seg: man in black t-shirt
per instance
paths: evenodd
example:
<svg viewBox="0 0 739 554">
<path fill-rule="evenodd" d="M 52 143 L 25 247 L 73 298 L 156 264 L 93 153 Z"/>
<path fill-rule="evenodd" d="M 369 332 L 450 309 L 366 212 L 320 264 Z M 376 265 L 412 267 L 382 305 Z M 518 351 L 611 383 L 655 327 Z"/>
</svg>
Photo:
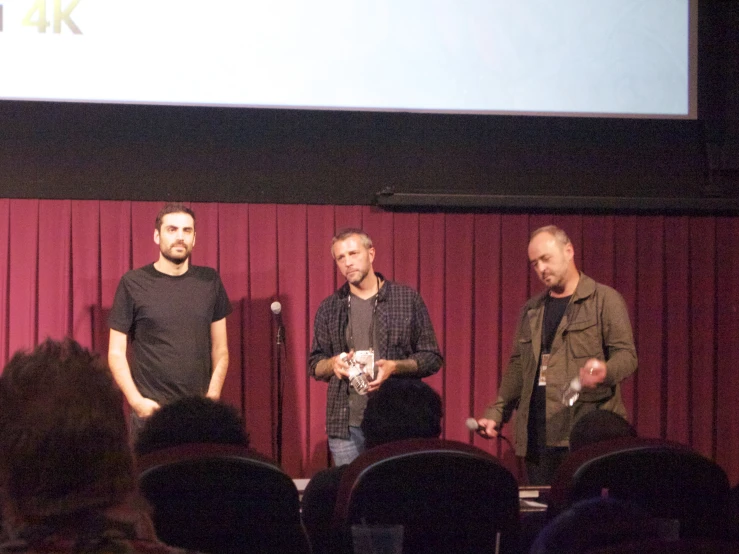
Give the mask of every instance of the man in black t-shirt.
<svg viewBox="0 0 739 554">
<path fill-rule="evenodd" d="M 528 256 L 531 267 L 548 290 L 530 299 L 524 306 L 519 320 L 512 354 L 496 398 L 488 407 L 483 418 L 479 419 L 480 434 L 486 437 L 497 437 L 502 424 L 509 419 L 513 408 L 517 408 L 515 428 L 515 453 L 525 459 L 529 483 L 535 485 L 549 484 L 557 467 L 567 453 L 571 429 L 582 416 L 597 409 L 608 410 L 626 418 L 626 410 L 620 393 L 620 382 L 637 370 L 637 359 L 629 317 L 624 301 L 619 293 L 579 272 L 575 263 L 572 243 L 564 231 L 554 226 L 547 226 L 533 231 L 528 249 Z M 563 398 L 563 393 L 573 381 L 581 387 L 578 397 Z"/>
<path fill-rule="evenodd" d="M 144 420 L 163 404 L 185 396 L 200 395 L 216 400 L 220 397 L 229 361 L 225 318 L 231 311 L 231 306 L 220 278 L 214 269 L 190 265 L 189 258 L 195 243 L 195 215 L 189 208 L 180 204 L 168 204 L 159 213 L 155 222 L 154 241 L 160 248 L 159 259 L 152 264 L 127 272 L 120 281 L 109 318 L 110 338 L 108 361 L 114 377 L 132 409 L 132 433 L 136 433 Z M 128 338 L 134 348 L 133 367 L 129 366 L 126 355 Z"/>
</svg>

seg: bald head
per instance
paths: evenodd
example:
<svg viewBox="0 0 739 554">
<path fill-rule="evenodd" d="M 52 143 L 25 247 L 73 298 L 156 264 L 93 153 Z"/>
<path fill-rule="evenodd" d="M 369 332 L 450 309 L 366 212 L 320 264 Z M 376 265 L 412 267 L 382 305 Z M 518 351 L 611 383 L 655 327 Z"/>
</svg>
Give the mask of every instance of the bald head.
<svg viewBox="0 0 739 554">
<path fill-rule="evenodd" d="M 550 294 L 555 297 L 568 296 L 573 293 L 579 279 L 579 275 L 574 260 L 574 250 L 569 238 L 564 231 L 555 226 L 547 226 L 538 229 L 532 233 L 528 248 L 528 256 L 531 265 L 542 283 L 550 289 Z"/>
</svg>

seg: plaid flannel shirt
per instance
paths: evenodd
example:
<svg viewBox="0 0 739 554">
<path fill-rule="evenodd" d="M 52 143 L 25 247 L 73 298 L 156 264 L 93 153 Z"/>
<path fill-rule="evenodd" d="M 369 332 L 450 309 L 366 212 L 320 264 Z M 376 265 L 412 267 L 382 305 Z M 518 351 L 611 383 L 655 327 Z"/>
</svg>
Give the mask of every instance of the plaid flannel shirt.
<svg viewBox="0 0 739 554">
<path fill-rule="evenodd" d="M 415 373 L 403 373 L 403 377 L 423 378 L 434 374 L 441 368 L 443 361 L 427 309 L 420 295 L 410 287 L 386 280 L 379 274 L 384 283 L 379 292 L 375 321 L 377 341 L 375 359 L 401 360 L 412 359 L 418 364 Z M 347 282 L 332 295 L 322 301 L 315 316 L 314 335 L 309 360 L 309 373 L 316 379 L 316 366 L 320 361 L 349 350 L 346 340 L 346 330 L 349 315 L 348 306 L 349 286 Z M 329 437 L 349 438 L 349 383 L 332 374 L 329 379 L 326 416 L 326 430 Z"/>
</svg>

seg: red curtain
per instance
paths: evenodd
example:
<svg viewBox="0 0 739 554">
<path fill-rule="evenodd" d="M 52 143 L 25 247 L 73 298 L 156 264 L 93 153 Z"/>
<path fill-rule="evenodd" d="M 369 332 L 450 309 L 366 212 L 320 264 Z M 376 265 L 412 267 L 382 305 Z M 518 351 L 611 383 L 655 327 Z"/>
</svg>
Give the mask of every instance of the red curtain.
<svg viewBox="0 0 739 554">
<path fill-rule="evenodd" d="M 279 297 L 287 330 L 283 420 L 283 466 L 294 477 L 308 477 L 329 462 L 324 431 L 326 386 L 307 377 L 306 358 L 312 334 L 312 319 L 320 301 L 341 284 L 328 250 L 335 228 L 360 225 L 372 235 L 377 249 L 375 268 L 386 276 L 418 288 L 428 306 L 446 361 L 444 370 L 427 381 L 444 396 L 446 438 L 470 442 L 499 455 L 513 469 L 517 469 L 507 443 L 471 438 L 463 423 L 468 416 L 479 415 L 495 394 L 510 351 L 514 329 L 523 302 L 540 287 L 528 266 L 526 250 L 530 230 L 554 222 L 571 234 L 580 270 L 622 292 L 630 310 L 640 363 L 638 372 L 623 385 L 628 411 L 640 434 L 684 442 L 721 464 L 734 484 L 739 480 L 739 379 L 735 361 L 739 359 L 739 218 L 646 215 L 446 214 L 389 213 L 367 206 L 338 206 L 193 203 L 197 216 L 197 241 L 192 262 L 218 268 L 235 309 L 228 322 L 231 363 L 223 398 L 243 411 L 255 449 L 271 456 L 276 455 L 276 359 L 270 303 Z M 107 349 L 107 317 L 118 281 L 124 272 L 155 260 L 158 252 L 152 240 L 154 220 L 161 203 L 139 202 L 0 199 L 0 228 L 7 232 L 0 244 L 0 308 L 5 324 L 0 326 L 0 360 L 5 362 L 16 349 L 31 347 L 45 338 L 69 336 L 104 354 Z"/>
</svg>

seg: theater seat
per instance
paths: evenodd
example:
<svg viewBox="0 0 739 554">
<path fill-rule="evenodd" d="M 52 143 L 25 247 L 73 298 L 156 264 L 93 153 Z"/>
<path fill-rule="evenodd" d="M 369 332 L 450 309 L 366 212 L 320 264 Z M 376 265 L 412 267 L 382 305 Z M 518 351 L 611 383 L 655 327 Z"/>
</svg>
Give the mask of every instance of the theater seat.
<svg viewBox="0 0 739 554">
<path fill-rule="evenodd" d="M 569 456 L 558 469 L 552 484 L 549 513 L 552 517 L 566 508 L 583 499 L 604 496 L 627 501 L 639 506 L 654 518 L 678 521 L 680 538 L 704 537 L 713 538 L 727 538 L 730 527 L 729 484 L 725 472 L 715 463 L 683 445 L 666 440 L 629 437 L 596 443 L 582 448 Z"/>
<path fill-rule="evenodd" d="M 598 549 L 589 550 L 582 554 L 662 554 L 666 553 L 673 554 L 734 554 L 739 552 L 739 542 L 730 540 L 710 539 L 681 539 L 677 540 L 655 539 L 621 544 Z"/>
<path fill-rule="evenodd" d="M 490 553 L 496 551 L 496 533 L 500 532 L 500 552 L 515 552 L 518 546 L 519 520 L 518 485 L 513 475 L 493 456 L 473 446 L 461 442 L 432 439 L 410 439 L 386 444 L 368 450 L 351 463 L 343 474 L 338 494 L 333 527 L 343 539 L 344 550 L 350 551 L 350 528 L 352 524 L 402 524 L 404 528 L 404 553 L 441 552 Z"/>
<path fill-rule="evenodd" d="M 153 520 L 159 539 L 171 545 L 206 552 L 222 554 L 241 552 L 281 553 L 286 552 L 310 552 L 307 536 L 300 521 L 298 492 L 292 480 L 272 461 L 241 446 L 212 444 L 187 444 L 157 451 L 140 457 L 137 462 L 139 487 L 142 494 L 153 507 Z"/>
</svg>

